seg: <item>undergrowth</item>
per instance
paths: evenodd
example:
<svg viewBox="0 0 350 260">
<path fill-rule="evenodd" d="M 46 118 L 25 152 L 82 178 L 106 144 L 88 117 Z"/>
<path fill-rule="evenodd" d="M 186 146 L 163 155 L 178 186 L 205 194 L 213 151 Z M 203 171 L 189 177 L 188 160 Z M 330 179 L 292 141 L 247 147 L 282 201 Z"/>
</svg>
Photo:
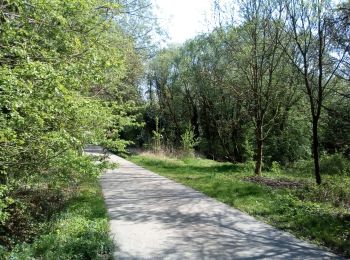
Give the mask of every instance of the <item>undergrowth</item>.
<svg viewBox="0 0 350 260">
<path fill-rule="evenodd" d="M 55 213 L 45 222 L 41 222 L 40 227 L 40 231 L 30 239 L 15 245 L 9 251 L 4 247 L 0 247 L 0 259 L 98 259 L 111 259 L 114 246 L 112 241 L 109 236 L 109 229 L 107 213 L 99 184 L 96 180 L 91 180 L 85 182 L 76 189 L 74 196 L 72 196 L 60 206 L 59 210 Z M 27 223 L 33 223 L 33 220 Z"/>
</svg>

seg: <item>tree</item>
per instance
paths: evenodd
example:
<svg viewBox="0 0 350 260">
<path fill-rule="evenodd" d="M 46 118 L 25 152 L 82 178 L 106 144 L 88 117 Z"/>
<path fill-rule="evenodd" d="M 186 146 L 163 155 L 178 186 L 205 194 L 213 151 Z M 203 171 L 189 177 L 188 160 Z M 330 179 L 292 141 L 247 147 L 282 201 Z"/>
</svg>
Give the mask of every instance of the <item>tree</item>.
<svg viewBox="0 0 350 260">
<path fill-rule="evenodd" d="M 332 80 L 346 54 L 347 48 L 339 52 L 332 43 L 332 31 L 329 25 L 330 11 L 334 7 L 331 1 L 311 0 L 312 1 L 294 0 L 286 3 L 286 10 L 288 21 L 286 28 L 291 35 L 291 40 L 293 43 L 290 58 L 302 76 L 304 81 L 304 92 L 307 96 L 310 107 L 310 113 L 312 125 L 312 146 L 316 183 L 321 184 L 320 164 L 319 159 L 319 123 L 323 105 L 325 100 L 331 92 L 334 85 Z"/>
<path fill-rule="evenodd" d="M 141 99 L 137 85 L 141 78 L 143 70 L 140 54 L 135 48 L 136 44 L 117 21 L 121 10 L 116 1 L 94 0 L 13 0 L 1 1 L 0 8 L 0 233 L 1 255 L 19 242 L 31 241 L 51 215 L 58 212 L 65 200 L 73 194 L 83 181 L 96 181 L 107 163 L 96 164 L 96 158 L 88 155 L 83 152 L 87 144 L 101 144 L 118 151 L 122 151 L 129 142 L 122 138 L 127 128 L 137 125 L 137 106 Z M 100 253 L 98 249 L 96 256 Z"/>
<path fill-rule="evenodd" d="M 223 159 L 235 162 L 245 161 L 248 157 L 246 147 L 248 123 L 246 119 L 246 111 L 241 101 L 237 88 L 235 65 L 228 54 L 228 49 L 219 32 L 215 31 L 206 36 L 201 36 L 188 43 L 184 49 L 185 57 L 191 57 L 191 61 L 187 62 L 187 76 L 186 93 L 191 93 L 197 107 L 198 119 L 201 138 L 202 148 L 209 157 L 214 158 Z"/>
<path fill-rule="evenodd" d="M 154 13 L 155 9 L 154 3 L 150 0 L 112 0 L 119 4 L 120 8 L 120 12 L 118 16 L 114 16 L 119 26 L 128 36 L 132 38 L 136 48 L 137 52 L 147 57 L 153 57 L 155 53 L 159 48 L 160 43 L 165 35 L 165 34 L 161 27 L 159 26 L 157 17 Z"/>
<path fill-rule="evenodd" d="M 0 8 L 0 184 L 0 189 L 6 188 L 7 192 L 5 197 L 9 196 L 24 187 L 34 190 L 38 186 L 61 189 L 87 178 L 96 178 L 100 172 L 100 166 L 95 165 L 92 159 L 83 154 L 83 148 L 88 144 L 94 143 L 98 144 L 107 143 L 113 147 L 123 148 L 126 142 L 120 138 L 120 132 L 128 125 L 135 123 L 135 118 L 132 114 L 131 99 L 138 99 L 137 87 L 133 84 L 138 81 L 141 64 L 132 42 L 119 28 L 114 19 L 121 9 L 113 1 L 93 0 L 89 1 L 79 0 L 55 0 L 49 1 L 33 0 L 23 1 L 2 1 Z"/>
<path fill-rule="evenodd" d="M 239 5 L 241 16 L 241 25 L 237 27 L 233 27 L 229 33 L 230 37 L 225 39 L 229 47 L 230 56 L 237 68 L 238 82 L 236 92 L 240 93 L 242 102 L 244 102 L 245 106 L 255 128 L 256 158 L 255 174 L 260 176 L 262 168 L 264 143 L 275 126 L 279 118 L 295 101 L 295 92 L 288 86 L 293 83 L 293 71 L 289 65 L 285 52 L 279 45 L 281 41 L 285 41 L 285 34 L 282 21 L 283 7 L 276 1 L 249 0 L 239 1 Z"/>
</svg>

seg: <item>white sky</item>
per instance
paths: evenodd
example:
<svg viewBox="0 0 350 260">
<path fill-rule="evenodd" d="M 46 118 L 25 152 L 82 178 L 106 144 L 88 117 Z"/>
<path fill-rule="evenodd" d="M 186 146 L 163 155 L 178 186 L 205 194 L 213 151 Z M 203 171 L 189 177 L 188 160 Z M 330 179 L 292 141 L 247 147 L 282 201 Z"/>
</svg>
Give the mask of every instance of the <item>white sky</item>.
<svg viewBox="0 0 350 260">
<path fill-rule="evenodd" d="M 169 43 L 182 43 L 188 39 L 192 38 L 198 34 L 202 32 L 206 32 L 210 26 L 206 23 L 206 17 L 210 17 L 211 7 L 212 0 L 153 0 L 156 6 L 156 10 L 160 25 L 166 30 L 169 36 Z"/>
</svg>

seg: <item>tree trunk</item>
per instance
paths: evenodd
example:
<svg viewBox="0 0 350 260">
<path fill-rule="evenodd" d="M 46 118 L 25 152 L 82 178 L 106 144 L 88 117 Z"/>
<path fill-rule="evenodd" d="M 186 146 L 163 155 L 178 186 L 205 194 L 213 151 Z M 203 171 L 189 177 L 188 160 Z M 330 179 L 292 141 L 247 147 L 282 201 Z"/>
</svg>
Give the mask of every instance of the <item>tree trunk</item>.
<svg viewBox="0 0 350 260">
<path fill-rule="evenodd" d="M 261 176 L 262 165 L 263 157 L 263 137 L 262 128 L 261 124 L 258 124 L 256 131 L 257 150 L 256 155 L 256 160 L 255 175 L 257 176 Z"/>
<path fill-rule="evenodd" d="M 319 157 L 319 148 L 318 129 L 318 118 L 314 117 L 313 119 L 312 140 L 313 153 L 314 165 L 314 170 L 317 184 L 321 184 L 320 166 Z"/>
<path fill-rule="evenodd" d="M 261 176 L 262 165 L 263 149 L 263 142 L 262 140 L 258 140 L 257 143 L 257 155 L 256 162 L 255 173 L 257 176 Z"/>
</svg>

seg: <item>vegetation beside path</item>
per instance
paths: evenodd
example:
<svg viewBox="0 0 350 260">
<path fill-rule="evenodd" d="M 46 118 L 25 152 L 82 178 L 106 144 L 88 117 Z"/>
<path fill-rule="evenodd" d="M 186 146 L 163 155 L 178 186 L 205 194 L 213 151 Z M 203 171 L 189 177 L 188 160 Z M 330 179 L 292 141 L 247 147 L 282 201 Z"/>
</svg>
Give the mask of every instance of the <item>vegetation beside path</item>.
<svg viewBox="0 0 350 260">
<path fill-rule="evenodd" d="M 112 245 L 108 237 L 108 223 L 98 183 L 98 178 L 105 164 L 95 164 L 95 158 L 86 155 L 82 150 L 90 144 L 100 144 L 115 151 L 123 151 L 126 144 L 131 143 L 120 136 L 124 128 L 132 129 L 138 126 L 137 115 L 141 106 L 139 85 L 144 73 L 144 60 L 151 48 L 150 36 L 153 32 L 154 23 L 150 24 L 139 18 L 140 14 L 151 18 L 152 6 L 142 1 L 68 0 L 11 0 L 1 1 L 0 8 L 0 259 L 105 259 L 110 257 Z"/>
<path fill-rule="evenodd" d="M 90 180 L 81 184 L 78 189 L 74 191 L 57 212 L 49 221 L 30 222 L 35 227 L 39 234 L 25 243 L 18 243 L 10 252 L 0 247 L 0 255 L 5 259 L 112 259 L 112 255 L 114 247 L 113 242 L 109 236 L 109 227 L 107 213 L 101 191 L 101 188 L 96 180 Z M 21 231 L 33 232 L 33 228 Z M 37 213 L 38 209 L 33 210 Z"/>
<path fill-rule="evenodd" d="M 350 257 L 350 190 L 350 176 L 340 176 L 324 175 L 324 184 L 318 186 L 310 180 L 310 175 L 294 168 L 293 173 L 282 170 L 276 165 L 268 172 L 264 173 L 264 177 L 256 178 L 251 178 L 255 163 L 235 164 L 218 162 L 199 158 L 190 158 L 182 159 L 146 154 L 132 156 L 128 158 L 133 162 L 166 177 L 202 192 L 207 195 L 247 213 L 278 228 L 291 232 L 299 238 L 305 239 L 327 247 L 337 253 Z"/>
</svg>

